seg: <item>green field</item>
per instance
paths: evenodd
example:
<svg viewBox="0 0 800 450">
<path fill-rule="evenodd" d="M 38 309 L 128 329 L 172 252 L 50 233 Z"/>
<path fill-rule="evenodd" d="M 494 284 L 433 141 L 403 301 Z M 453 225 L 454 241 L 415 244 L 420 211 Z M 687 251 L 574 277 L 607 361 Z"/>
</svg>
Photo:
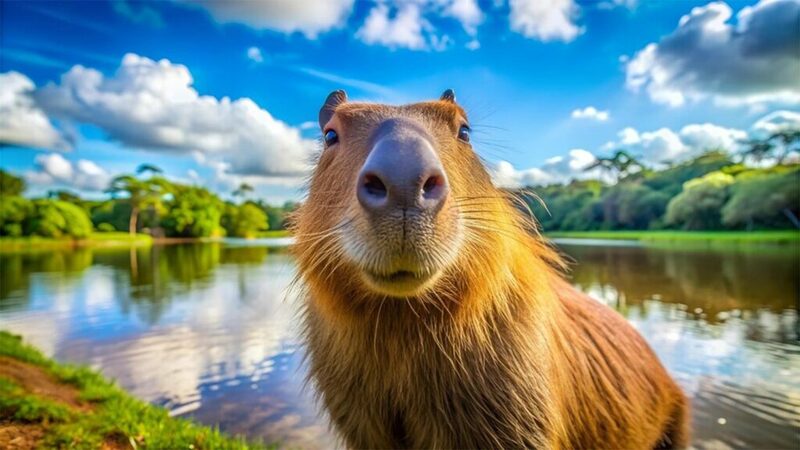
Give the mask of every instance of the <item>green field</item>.
<svg viewBox="0 0 800 450">
<path fill-rule="evenodd" d="M 628 240 L 634 240 L 646 243 L 681 244 L 686 243 L 709 244 L 721 243 L 728 244 L 800 244 L 800 230 L 787 230 L 785 231 L 754 231 L 750 232 L 744 231 L 598 231 L 576 232 L 560 232 L 544 233 L 548 238 L 595 239 Z"/>
<path fill-rule="evenodd" d="M 45 357 L 34 348 L 23 343 L 20 338 L 4 331 L 0 331 L 0 360 L 4 366 L 0 370 L 0 425 L 19 436 L 9 436 L 0 432 L 0 447 L 4 446 L 3 439 L 8 438 L 10 443 L 17 439 L 33 439 L 35 448 L 133 448 L 234 449 L 265 448 L 260 444 L 249 443 L 241 439 L 227 436 L 215 429 L 197 424 L 189 420 L 170 417 L 166 410 L 135 399 L 98 373 L 86 368 L 59 364 Z"/>
<path fill-rule="evenodd" d="M 72 248 L 77 247 L 102 247 L 104 248 L 115 247 L 147 246 L 152 244 L 153 240 L 149 235 L 139 234 L 132 236 L 126 232 L 93 232 L 89 238 L 83 239 L 60 238 L 62 239 L 40 237 L 36 236 L 18 237 L 0 237 L 0 252 L 7 252 L 44 249 Z"/>
<path fill-rule="evenodd" d="M 268 231 L 263 231 L 258 233 L 257 236 L 259 238 L 279 238 L 292 236 L 288 230 L 270 230 Z"/>
</svg>

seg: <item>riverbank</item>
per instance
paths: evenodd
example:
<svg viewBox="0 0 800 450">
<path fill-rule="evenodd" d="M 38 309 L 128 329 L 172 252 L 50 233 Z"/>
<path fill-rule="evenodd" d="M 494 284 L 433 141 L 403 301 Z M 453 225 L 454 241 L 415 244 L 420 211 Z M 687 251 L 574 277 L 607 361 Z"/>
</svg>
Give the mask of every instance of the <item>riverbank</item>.
<svg viewBox="0 0 800 450">
<path fill-rule="evenodd" d="M 137 234 L 133 236 L 126 232 L 95 232 L 85 239 L 57 238 L 45 238 L 36 236 L 18 237 L 0 237 L 0 253 L 40 250 L 79 248 L 118 248 L 145 247 L 154 244 L 165 244 L 188 243 L 217 241 L 223 238 L 154 238 L 145 234 Z M 259 233 L 256 239 L 288 238 L 291 234 L 286 230 L 272 230 Z"/>
<path fill-rule="evenodd" d="M 20 338 L 4 331 L 0 331 L 0 448 L 28 449 L 39 448 L 122 449 L 139 448 L 248 449 L 265 447 L 221 434 L 218 430 L 183 419 L 170 417 L 166 410 L 135 399 L 98 373 L 86 368 L 59 364 L 45 357 L 36 349 L 23 343 Z"/>
<path fill-rule="evenodd" d="M 85 239 L 59 238 L 47 238 L 35 236 L 17 237 L 0 237 L 0 253 L 5 252 L 52 249 L 77 248 L 91 247 L 96 248 L 142 247 L 151 245 L 154 241 L 151 236 L 143 234 L 137 234 L 132 236 L 126 232 L 95 232 Z"/>
<path fill-rule="evenodd" d="M 800 230 L 762 231 L 675 231 L 597 231 L 575 232 L 555 232 L 545 233 L 546 237 L 553 239 L 583 239 L 606 240 L 623 240 L 638 241 L 642 243 L 663 244 L 731 244 L 735 245 L 742 244 L 791 245 L 800 244 Z"/>
</svg>

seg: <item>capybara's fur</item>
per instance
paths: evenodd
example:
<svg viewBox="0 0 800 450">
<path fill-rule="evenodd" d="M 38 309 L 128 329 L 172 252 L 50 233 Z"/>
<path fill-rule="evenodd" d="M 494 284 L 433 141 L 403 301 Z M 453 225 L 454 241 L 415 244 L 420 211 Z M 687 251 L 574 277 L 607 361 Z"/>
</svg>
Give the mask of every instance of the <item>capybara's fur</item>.
<svg viewBox="0 0 800 450">
<path fill-rule="evenodd" d="M 322 150 L 309 184 L 308 199 L 294 216 L 295 247 L 305 302 L 304 317 L 311 379 L 334 426 L 349 448 L 463 448 L 626 449 L 679 448 L 688 446 L 688 401 L 641 336 L 615 311 L 577 291 L 562 277 L 563 260 L 537 233 L 532 223 L 504 190 L 496 188 L 470 144 L 457 138 L 459 126 L 467 120 L 464 110 L 448 99 L 395 107 L 364 103 L 349 103 L 340 98 L 320 125 L 338 132 L 338 144 Z M 426 270 L 441 272 L 422 291 L 404 298 L 377 292 L 363 279 L 363 267 L 379 259 L 382 251 L 394 251 L 395 233 L 390 225 L 376 227 L 364 217 L 355 195 L 357 174 L 369 153 L 370 134 L 383 120 L 400 117 L 419 123 L 432 136 L 451 188 L 444 208 L 424 230 L 412 235 L 419 252 L 429 256 Z"/>
</svg>

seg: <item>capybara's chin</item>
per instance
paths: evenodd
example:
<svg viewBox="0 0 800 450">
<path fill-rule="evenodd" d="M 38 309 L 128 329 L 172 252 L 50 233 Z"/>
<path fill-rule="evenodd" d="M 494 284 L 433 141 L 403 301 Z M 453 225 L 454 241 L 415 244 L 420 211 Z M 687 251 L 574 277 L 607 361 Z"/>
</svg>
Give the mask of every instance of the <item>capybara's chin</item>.
<svg viewBox="0 0 800 450">
<path fill-rule="evenodd" d="M 402 232 L 396 233 L 391 232 L 395 227 L 387 227 L 383 229 L 361 230 L 355 227 L 345 232 L 342 241 L 346 256 L 359 273 L 363 289 L 367 292 L 382 297 L 420 297 L 433 288 L 456 257 L 460 244 L 457 233 L 449 233 L 440 228 L 448 229 L 452 227 L 438 227 L 434 222 L 423 226 L 413 220 L 404 224 L 397 224 Z"/>
</svg>

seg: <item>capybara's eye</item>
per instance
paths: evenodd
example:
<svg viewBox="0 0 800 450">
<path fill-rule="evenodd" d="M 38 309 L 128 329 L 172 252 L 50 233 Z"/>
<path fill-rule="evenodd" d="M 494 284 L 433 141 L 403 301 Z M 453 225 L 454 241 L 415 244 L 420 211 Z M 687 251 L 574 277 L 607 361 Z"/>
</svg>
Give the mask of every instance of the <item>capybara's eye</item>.
<svg viewBox="0 0 800 450">
<path fill-rule="evenodd" d="M 464 142 L 470 142 L 470 134 L 471 130 L 469 126 L 467 125 L 463 125 L 459 128 L 458 135 L 458 139 L 459 139 Z"/>
<path fill-rule="evenodd" d="M 324 140 L 326 147 L 334 144 L 338 142 L 338 135 L 336 131 L 331 129 L 330 129 L 325 132 L 324 136 Z"/>
</svg>

